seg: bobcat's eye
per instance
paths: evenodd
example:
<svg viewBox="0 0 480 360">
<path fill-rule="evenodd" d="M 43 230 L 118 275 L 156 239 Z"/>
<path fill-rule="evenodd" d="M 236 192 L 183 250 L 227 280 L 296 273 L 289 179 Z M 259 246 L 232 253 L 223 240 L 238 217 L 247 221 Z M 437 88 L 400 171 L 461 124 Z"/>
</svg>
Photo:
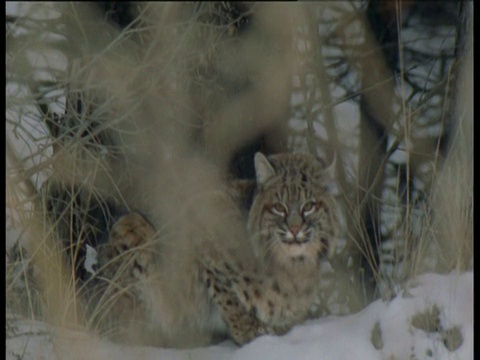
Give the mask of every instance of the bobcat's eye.
<svg viewBox="0 0 480 360">
<path fill-rule="evenodd" d="M 311 214 L 315 211 L 315 202 L 311 201 L 309 201 L 303 205 L 302 212 L 304 216 L 307 216 Z"/>
<path fill-rule="evenodd" d="M 284 216 L 287 214 L 287 210 L 285 206 L 283 204 L 279 203 L 274 203 L 271 208 L 272 212 L 280 216 Z"/>
</svg>

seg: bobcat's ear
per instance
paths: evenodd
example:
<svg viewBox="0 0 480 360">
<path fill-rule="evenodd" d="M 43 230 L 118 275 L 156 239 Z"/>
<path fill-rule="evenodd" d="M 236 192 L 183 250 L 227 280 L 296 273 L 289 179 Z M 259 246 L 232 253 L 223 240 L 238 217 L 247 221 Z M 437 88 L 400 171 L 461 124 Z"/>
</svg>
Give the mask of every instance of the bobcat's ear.
<svg viewBox="0 0 480 360">
<path fill-rule="evenodd" d="M 256 180 L 258 185 L 262 185 L 266 183 L 271 177 L 275 175 L 275 170 L 267 159 L 260 151 L 255 154 L 254 163 L 256 174 Z"/>
<path fill-rule="evenodd" d="M 333 159 L 329 165 L 327 165 L 325 161 L 322 159 L 317 157 L 317 161 L 319 162 L 321 166 L 321 170 L 316 173 L 317 177 L 323 179 L 333 179 L 335 178 L 335 174 L 337 157 L 336 153 L 334 153 Z"/>
</svg>

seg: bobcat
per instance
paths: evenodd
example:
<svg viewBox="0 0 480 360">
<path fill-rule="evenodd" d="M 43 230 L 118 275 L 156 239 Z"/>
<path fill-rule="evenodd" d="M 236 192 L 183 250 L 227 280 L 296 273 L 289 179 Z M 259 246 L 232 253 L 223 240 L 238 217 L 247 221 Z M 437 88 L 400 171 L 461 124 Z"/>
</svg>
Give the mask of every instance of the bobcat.
<svg viewBox="0 0 480 360">
<path fill-rule="evenodd" d="M 226 250 L 222 245 L 201 241 L 201 246 L 193 246 L 191 252 L 180 253 L 163 240 L 155 247 L 150 246 L 155 234 L 153 227 L 139 214 L 129 213 L 115 222 L 110 233 L 110 239 L 99 253 L 100 276 L 110 280 L 117 272 L 121 263 L 128 271 L 119 284 L 121 289 L 131 288 L 128 298 L 125 293 L 118 296 L 119 302 L 112 310 L 128 317 L 136 302 L 143 316 L 130 333 L 142 334 L 141 327 L 148 329 L 150 340 L 141 339 L 143 343 L 152 343 L 163 346 L 197 346 L 230 336 L 239 346 L 262 334 L 283 334 L 293 326 L 309 317 L 321 275 L 319 270 L 320 260 L 334 253 L 337 225 L 335 198 L 325 189 L 326 167 L 312 155 L 300 154 L 278 154 L 266 158 L 261 152 L 255 155 L 256 187 L 247 221 L 246 234 L 240 228 L 230 229 L 237 242 L 248 243 L 252 252 L 237 254 L 234 247 Z M 239 215 L 238 208 L 223 192 L 209 195 L 205 206 L 221 206 L 230 210 L 234 217 Z M 208 234 L 201 231 L 191 235 L 198 237 Z M 175 273 L 176 269 L 183 276 L 179 278 Z M 118 263 L 111 259 L 122 259 Z"/>
<path fill-rule="evenodd" d="M 249 273 L 234 264 L 223 262 L 215 263 L 210 261 L 207 272 L 207 284 L 210 294 L 221 306 L 222 316 L 229 325 L 231 337 L 238 343 L 242 344 L 263 333 L 283 334 L 296 324 L 310 316 L 310 310 L 315 301 L 321 274 L 319 270 L 320 260 L 324 255 L 329 257 L 333 255 L 337 233 L 337 223 L 335 198 L 325 189 L 326 170 L 313 155 L 283 154 L 271 156 L 267 159 L 259 152 L 255 158 L 257 189 L 248 217 L 248 231 L 256 256 L 255 268 Z M 244 318 L 255 317 L 261 326 L 246 328 L 234 323 L 242 312 Z"/>
</svg>

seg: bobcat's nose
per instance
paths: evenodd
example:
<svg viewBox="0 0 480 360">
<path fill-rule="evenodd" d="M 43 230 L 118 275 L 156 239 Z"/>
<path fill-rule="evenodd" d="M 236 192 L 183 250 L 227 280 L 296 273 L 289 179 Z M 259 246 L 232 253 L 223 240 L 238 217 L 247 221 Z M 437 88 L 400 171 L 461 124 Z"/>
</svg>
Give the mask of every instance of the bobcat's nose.
<svg viewBox="0 0 480 360">
<path fill-rule="evenodd" d="M 294 237 L 296 237 L 296 236 L 299 232 L 301 227 L 298 225 L 293 225 L 289 227 L 289 230 Z"/>
</svg>

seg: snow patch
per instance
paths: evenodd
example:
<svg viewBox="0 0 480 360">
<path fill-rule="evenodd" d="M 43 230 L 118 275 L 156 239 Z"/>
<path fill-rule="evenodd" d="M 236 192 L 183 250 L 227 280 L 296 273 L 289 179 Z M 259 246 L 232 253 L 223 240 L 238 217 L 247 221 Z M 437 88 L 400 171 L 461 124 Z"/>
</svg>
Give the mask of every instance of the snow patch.
<svg viewBox="0 0 480 360">
<path fill-rule="evenodd" d="M 86 334 L 61 331 L 47 331 L 49 325 L 9 319 L 6 323 L 16 327 L 16 336 L 9 336 L 7 324 L 6 359 L 14 359 L 22 353 L 25 360 L 41 358 L 58 359 L 78 358 L 101 359 L 227 359 L 237 360 L 258 359 L 271 360 L 294 359 L 353 359 L 364 360 L 387 359 L 473 359 L 473 272 L 458 274 L 453 272 L 447 275 L 427 274 L 418 277 L 406 292 L 390 301 L 377 300 L 357 314 L 340 317 L 333 316 L 309 321 L 295 327 L 285 336 L 263 336 L 240 348 L 236 347 L 230 340 L 215 346 L 188 350 L 166 349 L 147 347 L 131 347 L 100 340 Z M 435 329 L 422 329 L 412 325 L 412 317 L 429 310 L 433 306 L 438 307 L 438 328 L 445 330 L 458 328 L 461 339 L 456 349 L 449 351 L 445 345 L 445 335 Z M 62 345 L 54 348 L 52 344 L 53 333 L 62 334 Z M 372 332 L 379 338 L 372 343 Z M 372 331 L 377 324 L 377 332 Z"/>
</svg>

